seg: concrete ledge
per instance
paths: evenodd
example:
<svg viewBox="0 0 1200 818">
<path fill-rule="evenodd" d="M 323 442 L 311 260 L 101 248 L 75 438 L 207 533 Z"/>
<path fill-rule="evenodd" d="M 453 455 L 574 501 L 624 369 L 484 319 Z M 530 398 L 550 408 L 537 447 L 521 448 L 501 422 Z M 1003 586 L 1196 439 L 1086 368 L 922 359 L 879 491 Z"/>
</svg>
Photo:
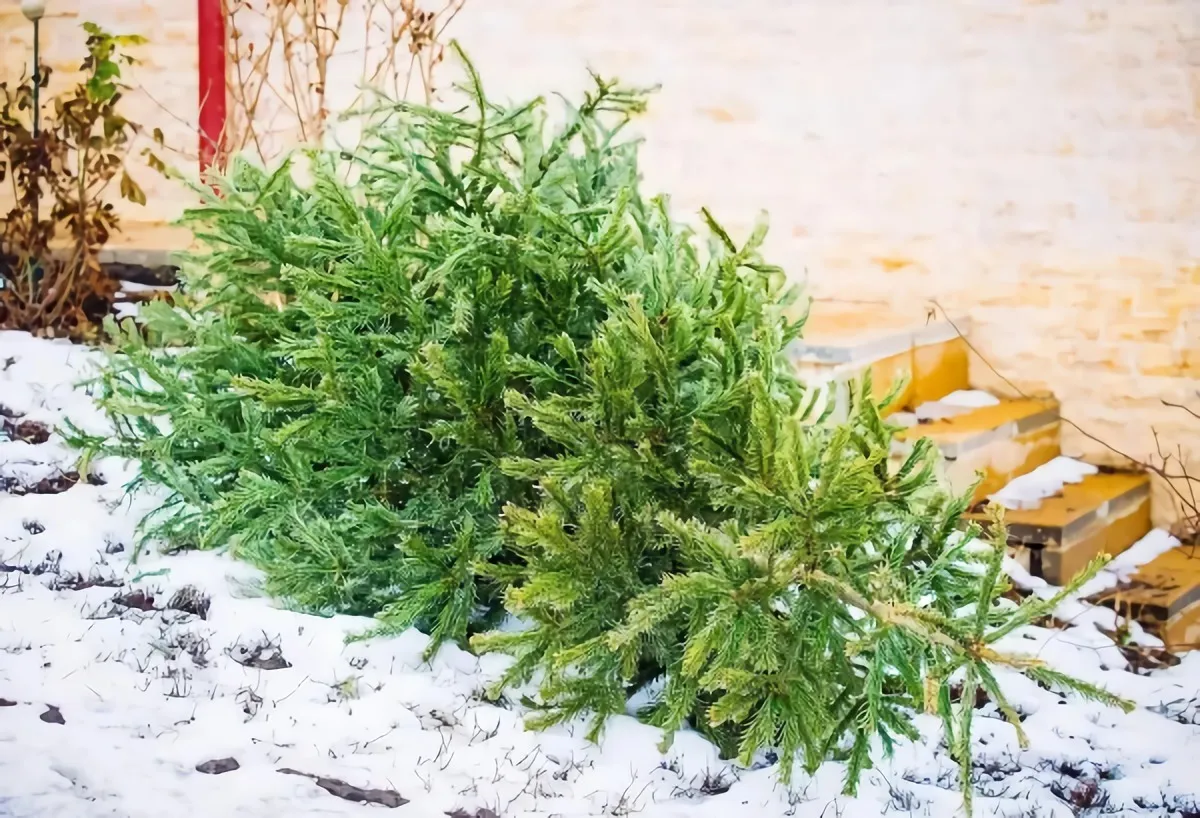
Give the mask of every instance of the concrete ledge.
<svg viewBox="0 0 1200 818">
<path fill-rule="evenodd" d="M 969 318 L 956 316 L 953 320 L 930 319 L 925 315 L 915 315 L 912 310 L 894 308 L 886 304 L 831 301 L 814 301 L 802 336 L 789 348 L 789 354 L 796 363 L 823 366 L 851 365 L 859 368 L 923 347 L 947 343 L 969 330 Z"/>
<path fill-rule="evenodd" d="M 179 266 L 175 256 L 181 251 L 177 249 L 172 250 L 128 247 L 119 247 L 111 248 L 107 247 L 99 252 L 99 260 L 101 264 L 123 264 L 148 267 Z"/>
</svg>

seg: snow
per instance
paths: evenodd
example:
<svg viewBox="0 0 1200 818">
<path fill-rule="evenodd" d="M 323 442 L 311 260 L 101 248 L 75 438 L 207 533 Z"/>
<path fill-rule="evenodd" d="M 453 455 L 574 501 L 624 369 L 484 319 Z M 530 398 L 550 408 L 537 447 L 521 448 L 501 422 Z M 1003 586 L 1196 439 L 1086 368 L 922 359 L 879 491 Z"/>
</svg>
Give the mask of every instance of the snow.
<svg viewBox="0 0 1200 818">
<path fill-rule="evenodd" d="M 261 595 L 255 570 L 218 553 L 143 554 L 133 562 L 135 523 L 156 501 L 152 495 L 127 496 L 122 486 L 134 473 L 130 464 L 110 459 L 94 465 L 104 484 L 81 481 L 60 493 L 19 493 L 19 488 L 72 470 L 76 458 L 56 433 L 39 444 L 0 435 L 0 706 L 0 815 L 13 817 L 360 816 L 390 807 L 355 803 L 321 788 L 314 776 L 396 793 L 408 802 L 394 809 L 405 818 L 458 814 L 512 818 L 619 815 L 671 818 L 953 816 L 961 810 L 956 768 L 941 744 L 940 725 L 931 716 L 918 716 L 922 740 L 899 744 L 895 756 L 864 776 L 857 798 L 841 797 L 844 766 L 828 762 L 811 777 L 798 770 L 791 790 L 781 787 L 769 758 L 748 770 L 721 759 L 707 740 L 685 730 L 665 754 L 657 748 L 661 733 L 627 716 L 612 719 L 598 746 L 587 742 L 578 723 L 539 733 L 524 730 L 518 692 L 489 704 L 483 692 L 508 661 L 444 646 L 429 663 L 421 659 L 428 639 L 414 630 L 390 639 L 345 643 L 370 623 L 353 617 L 317 618 L 282 609 Z M 1130 698 L 1139 706 L 1130 714 L 1046 690 L 1007 671 L 1000 674 L 1031 740 L 1026 750 L 989 703 L 977 714 L 975 750 L 978 815 L 1070 817 L 1080 803 L 1105 804 L 1093 814 L 1160 815 L 1200 810 L 1200 785 L 1193 760 L 1200 751 L 1200 654 L 1149 675 L 1130 672 L 1121 653 L 1095 625 L 1110 626 L 1111 612 L 1072 600 L 1060 613 L 1066 628 L 1026 628 L 1007 637 L 1001 647 L 1032 655 Z M 67 419 L 98 432 L 106 423 L 78 382 L 96 362 L 95 354 L 68 344 L 0 332 L 0 412 L 54 426 Z M 1158 531 L 1109 566 L 1100 582 L 1115 582 L 1136 564 L 1170 546 L 1170 538 Z M 238 768 L 218 775 L 199 772 L 196 766 L 232 757 Z M 1038 594 L 1054 590 L 1009 565 L 1016 579 Z M 1054 481 L 1033 481 L 1035 495 Z"/>
<path fill-rule="evenodd" d="M 129 300 L 130 295 L 135 296 L 159 293 L 172 293 L 178 290 L 178 285 L 152 285 L 132 281 L 122 280 L 115 301 L 112 306 L 113 315 L 119 321 L 129 318 L 136 318 L 140 315 L 141 300 Z"/>
<path fill-rule="evenodd" d="M 178 289 L 177 285 L 151 285 L 133 281 L 124 280 L 120 282 L 120 292 L 125 293 L 143 293 L 166 292 L 174 292 Z"/>
<path fill-rule="evenodd" d="M 126 318 L 136 318 L 139 314 L 139 304 L 135 302 L 131 302 L 117 301 L 112 306 L 112 311 L 114 316 L 118 321 L 122 321 Z"/>
<path fill-rule="evenodd" d="M 924 403 L 916 408 L 915 413 L 918 420 L 922 422 L 929 422 L 946 419 L 968 413 L 973 410 L 1000 404 L 999 399 L 990 393 L 980 390 L 959 390 L 937 400 Z"/>
<path fill-rule="evenodd" d="M 984 390 L 957 390 L 933 402 L 947 406 L 967 408 L 980 408 L 998 405 L 1002 401 L 994 395 Z"/>
<path fill-rule="evenodd" d="M 1060 493 L 1065 485 L 1080 483 L 1085 477 L 1098 473 L 1098 468 L 1093 465 L 1067 457 L 1060 456 L 1022 476 L 1017 478 L 988 499 L 1011 510 L 1021 510 L 1035 508 L 1045 499 Z"/>
<path fill-rule="evenodd" d="M 970 413 L 974 410 L 1000 404 L 1000 400 L 990 393 L 982 390 L 957 390 L 935 401 L 928 401 L 917 406 L 913 412 L 895 412 L 887 418 L 890 423 L 906 428 L 910 428 L 919 424 L 943 420 Z"/>
</svg>

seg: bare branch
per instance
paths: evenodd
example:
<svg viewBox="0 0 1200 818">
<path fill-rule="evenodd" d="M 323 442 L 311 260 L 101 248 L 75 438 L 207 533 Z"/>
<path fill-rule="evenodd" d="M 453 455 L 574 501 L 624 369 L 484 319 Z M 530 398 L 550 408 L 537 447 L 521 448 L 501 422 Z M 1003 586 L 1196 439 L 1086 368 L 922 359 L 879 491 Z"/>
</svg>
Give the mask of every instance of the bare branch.
<svg viewBox="0 0 1200 818">
<path fill-rule="evenodd" d="M 434 99 L 433 73 L 445 54 L 439 42 L 447 27 L 465 6 L 466 0 L 446 0 L 435 10 L 421 9 L 414 0 L 338 2 L 334 13 L 326 0 L 311 0 L 301 3 L 266 0 L 225 0 L 230 57 L 234 67 L 227 88 L 235 113 L 225 128 L 224 143 L 229 155 L 251 148 L 265 165 L 295 142 L 322 145 L 334 110 L 328 95 L 333 62 L 362 56 L 358 92 L 345 108 L 352 109 L 361 102 L 365 88 L 383 89 L 406 98 L 415 80 L 420 82 L 427 105 Z M 363 20 L 362 45 L 346 41 L 347 26 L 358 16 Z M 285 129 L 273 126 L 281 118 L 287 120 Z M 398 58 L 407 52 L 409 60 Z"/>
</svg>

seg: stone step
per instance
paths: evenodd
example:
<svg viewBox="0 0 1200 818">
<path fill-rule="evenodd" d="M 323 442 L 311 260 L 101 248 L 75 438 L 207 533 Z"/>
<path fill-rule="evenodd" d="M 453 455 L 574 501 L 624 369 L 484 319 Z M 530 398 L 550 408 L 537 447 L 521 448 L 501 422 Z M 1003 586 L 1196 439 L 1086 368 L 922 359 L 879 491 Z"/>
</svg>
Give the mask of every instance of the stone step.
<svg viewBox="0 0 1200 818">
<path fill-rule="evenodd" d="M 1065 584 L 1101 552 L 1115 557 L 1150 532 L 1150 481 L 1146 474 L 1108 470 L 1084 476 L 1079 482 L 1065 484 L 1053 495 L 1005 512 L 1009 544 L 1014 550 L 1014 556 L 1025 569 L 1055 585 Z M 967 515 L 986 527 L 990 521 L 985 502 L 984 507 Z"/>
<path fill-rule="evenodd" d="M 1116 590 L 1105 594 L 1100 601 L 1116 610 L 1123 615 L 1138 621 L 1148 630 L 1162 639 L 1168 649 L 1175 651 L 1200 649 L 1200 546 L 1178 546 L 1163 553 L 1140 568 Z"/>
<path fill-rule="evenodd" d="M 952 400 L 957 396 L 988 395 L 977 393 L 954 393 L 946 398 L 944 405 L 937 402 L 920 405 L 915 414 L 901 413 L 893 416 L 894 423 L 914 423 L 898 434 L 893 446 L 893 456 L 899 459 L 905 457 L 919 438 L 930 438 L 943 457 L 943 476 L 953 491 L 964 492 L 983 474 L 972 500 L 974 504 L 1005 487 L 1015 479 L 1052 460 L 1060 454 L 1060 420 L 1058 403 L 1051 398 L 1004 400 L 991 398 L 990 405 L 969 405 L 979 400 Z"/>
<path fill-rule="evenodd" d="M 883 304 L 834 301 L 814 301 L 802 337 L 788 352 L 801 375 L 812 382 L 831 386 L 837 405 L 835 412 L 844 417 L 848 401 L 847 383 L 870 370 L 875 398 L 882 399 L 890 392 L 897 379 L 903 377 L 908 381 L 904 390 L 888 408 L 889 412 L 912 408 L 968 387 L 968 346 L 958 331 L 966 331 L 967 319 L 944 320 Z"/>
</svg>

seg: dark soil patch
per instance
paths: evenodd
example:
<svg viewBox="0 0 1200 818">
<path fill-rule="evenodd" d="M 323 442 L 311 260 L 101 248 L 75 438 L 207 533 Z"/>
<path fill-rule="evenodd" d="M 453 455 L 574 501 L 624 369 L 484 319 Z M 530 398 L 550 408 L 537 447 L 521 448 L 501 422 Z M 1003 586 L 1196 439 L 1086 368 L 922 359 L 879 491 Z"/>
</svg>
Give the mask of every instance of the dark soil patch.
<svg viewBox="0 0 1200 818">
<path fill-rule="evenodd" d="M 276 771 L 282 774 L 299 776 L 311 779 L 317 786 L 335 796 L 351 802 L 369 804 L 375 804 L 391 808 L 398 808 L 410 802 L 393 790 L 366 788 L 361 788 L 340 780 L 309 774 L 289 768 L 281 768 Z"/>
<path fill-rule="evenodd" d="M 8 477 L 0 477 L 0 492 L 5 492 L 19 496 L 29 494 L 58 494 L 66 491 L 80 481 L 80 475 L 75 471 L 68 471 L 42 479 L 32 485 L 23 484 L 14 478 Z"/>
<path fill-rule="evenodd" d="M 151 266 L 118 262 L 110 262 L 101 264 L 102 269 L 111 277 L 118 280 L 131 282 L 147 286 L 173 286 L 178 284 L 178 278 L 179 268 L 172 265 L 157 265 Z"/>
<path fill-rule="evenodd" d="M 211 599 L 193 586 L 186 586 L 181 588 L 171 597 L 166 606 L 166 608 L 192 614 L 203 620 L 207 619 L 207 614 L 211 606 Z"/>
<path fill-rule="evenodd" d="M 156 610 L 155 603 L 155 597 L 141 590 L 134 590 L 125 594 L 119 595 L 113 598 L 113 603 L 126 608 L 130 608 L 147 612 Z"/>
<path fill-rule="evenodd" d="M 1084 811 L 1102 808 L 1106 805 L 1109 799 L 1109 794 L 1095 781 L 1086 779 L 1078 781 L 1056 782 L 1050 785 L 1050 790 L 1055 796 L 1068 803 L 1078 811 Z"/>
<path fill-rule="evenodd" d="M 42 722 L 63 725 L 65 725 L 65 719 L 57 706 L 50 705 L 46 705 L 47 709 L 38 717 Z"/>
<path fill-rule="evenodd" d="M 25 421 L 15 422 L 11 420 L 4 420 L 3 427 L 10 439 L 37 445 L 47 442 L 51 434 L 50 428 L 44 424 L 36 421 Z"/>
<path fill-rule="evenodd" d="M 65 492 L 79 482 L 80 476 L 77 471 L 71 471 L 45 478 L 33 486 L 28 492 L 34 494 L 57 494 Z"/>
<path fill-rule="evenodd" d="M 58 578 L 52 585 L 54 590 L 63 590 L 80 591 L 95 587 L 114 588 L 119 588 L 123 584 L 119 579 L 108 577 L 93 577 L 85 578 L 81 575 L 66 575 Z"/>
<path fill-rule="evenodd" d="M 731 777 L 727 778 L 723 775 L 719 774 L 716 775 L 706 774 L 704 779 L 699 788 L 700 793 L 704 795 L 718 795 L 723 794 L 729 791 L 736 780 Z"/>
<path fill-rule="evenodd" d="M 62 556 L 61 552 L 55 550 L 47 553 L 41 562 L 33 566 L 0 563 L 0 573 L 19 573 L 37 576 L 45 574 L 60 574 Z"/>
<path fill-rule="evenodd" d="M 231 757 L 214 759 L 199 763 L 195 768 L 198 772 L 213 775 L 217 775 L 233 771 L 240 769 L 240 765 L 237 760 Z"/>
<path fill-rule="evenodd" d="M 1148 675 L 1155 671 L 1166 669 L 1180 664 L 1182 658 L 1165 648 L 1124 643 L 1117 632 L 1102 628 L 1097 628 L 1103 633 L 1114 641 L 1114 643 L 1127 662 L 1129 671 L 1139 675 Z"/>
<path fill-rule="evenodd" d="M 986 691 L 981 685 L 975 689 L 973 709 L 980 709 L 987 705 L 991 700 Z M 950 695 L 952 702 L 958 703 L 962 701 L 963 687 L 960 683 L 951 684 L 950 691 Z"/>
</svg>

